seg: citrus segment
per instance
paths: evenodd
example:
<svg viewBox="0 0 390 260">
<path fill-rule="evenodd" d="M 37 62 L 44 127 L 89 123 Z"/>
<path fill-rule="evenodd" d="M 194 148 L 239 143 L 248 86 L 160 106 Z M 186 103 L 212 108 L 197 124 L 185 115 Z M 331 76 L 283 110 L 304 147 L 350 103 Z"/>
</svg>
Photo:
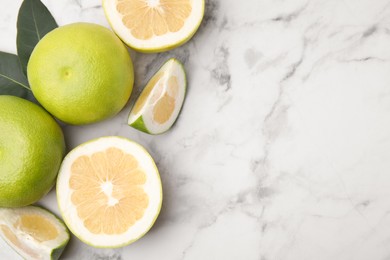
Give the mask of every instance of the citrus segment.
<svg viewBox="0 0 390 260">
<path fill-rule="evenodd" d="M 106 16 L 114 30 L 122 40 L 132 47 L 140 51 L 150 52 L 167 50 L 182 44 L 191 38 L 198 28 L 203 17 L 204 11 L 204 0 L 104 0 L 103 5 Z"/>
<path fill-rule="evenodd" d="M 191 13 L 192 7 L 189 0 L 176 1 L 174 0 L 118 0 L 117 10 L 122 16 L 123 23 L 129 30 L 132 35 L 136 38 L 145 40 L 150 38 L 155 35 L 158 36 L 166 34 L 168 32 L 176 32 L 180 30 Z"/>
<path fill-rule="evenodd" d="M 153 134 L 159 134 L 168 130 L 174 123 L 177 118 L 183 104 L 186 90 L 186 79 L 184 69 L 181 63 L 175 59 L 169 59 L 150 80 L 136 101 L 134 107 L 130 113 L 129 117 L 128 124 L 142 131 Z"/>
<path fill-rule="evenodd" d="M 19 240 L 15 234 L 8 226 L 4 225 L 0 225 L 1 229 L 1 231 L 5 239 L 9 241 L 7 242 L 18 251 L 20 250 L 20 251 L 24 252 L 26 256 L 36 259 L 40 256 L 32 249 L 25 245 Z"/>
<path fill-rule="evenodd" d="M 69 234 L 64 224 L 52 214 L 46 210 L 35 206 L 26 206 L 28 207 L 16 208 L 0 208 L 0 235 L 18 254 L 27 259 L 58 259 L 69 239 Z"/>
<path fill-rule="evenodd" d="M 142 92 L 140 96 L 137 100 L 135 104 L 133 110 L 135 114 L 139 113 L 145 104 L 147 100 L 148 97 L 153 89 L 153 87 L 157 84 L 164 74 L 163 72 L 159 72 L 154 76 L 153 77 Z"/>
<path fill-rule="evenodd" d="M 57 194 L 59 206 L 65 221 L 74 234 L 87 243 L 97 247 L 119 247 L 135 241 L 148 231 L 153 224 L 160 210 L 162 197 L 161 183 L 157 169 L 150 155 L 139 145 L 127 139 L 116 137 L 103 137 L 81 145 L 70 152 L 63 161 L 57 182 Z"/>
<path fill-rule="evenodd" d="M 41 215 L 34 214 L 22 215 L 14 225 L 15 228 L 20 230 L 31 236 L 38 241 L 41 242 L 48 240 L 52 240 L 58 236 L 58 231 L 54 225 L 48 220 Z"/>
<path fill-rule="evenodd" d="M 163 94 L 164 89 L 164 85 L 161 83 L 158 85 L 155 96 L 154 94 L 152 100 L 156 102 L 153 111 L 153 118 L 156 123 L 162 124 L 166 122 L 171 116 L 174 111 L 176 103 L 176 99 L 178 94 L 178 85 L 176 76 L 171 76 L 167 81 L 166 90 Z"/>
</svg>

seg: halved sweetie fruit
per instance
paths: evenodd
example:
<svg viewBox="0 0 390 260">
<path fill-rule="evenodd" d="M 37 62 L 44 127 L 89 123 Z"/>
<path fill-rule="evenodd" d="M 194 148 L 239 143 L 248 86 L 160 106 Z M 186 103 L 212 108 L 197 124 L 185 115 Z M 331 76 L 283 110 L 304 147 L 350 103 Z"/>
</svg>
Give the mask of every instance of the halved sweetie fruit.
<svg viewBox="0 0 390 260">
<path fill-rule="evenodd" d="M 103 6 L 107 18 L 111 26 L 117 35 L 129 46 L 141 52 L 156 52 L 168 50 L 183 44 L 191 38 L 195 33 L 200 25 L 204 15 L 205 4 L 204 0 L 103 0 Z"/>
<path fill-rule="evenodd" d="M 162 202 L 162 188 L 158 170 L 151 156 L 142 146 L 128 139 L 114 136 L 110 136 L 93 140 L 80 145 L 72 150 L 65 158 L 60 169 L 57 181 L 57 197 L 60 210 L 64 220 L 71 232 L 85 243 L 96 247 L 113 248 L 124 246 L 137 240 L 145 234 L 153 225 L 160 211 Z"/>
<path fill-rule="evenodd" d="M 34 206 L 25 206 L 27 207 L 15 208 L 0 208 L 0 236 L 20 255 L 26 259 L 58 259 L 69 240 L 69 233 L 63 222 L 48 211 L 42 208 Z"/>
<path fill-rule="evenodd" d="M 176 120 L 179 114 L 183 104 L 186 92 L 186 76 L 183 65 L 177 60 L 173 58 L 167 61 L 149 81 L 143 91 L 142 91 L 130 113 L 128 121 L 129 125 L 141 131 L 151 134 L 160 134 L 169 130 Z"/>
</svg>

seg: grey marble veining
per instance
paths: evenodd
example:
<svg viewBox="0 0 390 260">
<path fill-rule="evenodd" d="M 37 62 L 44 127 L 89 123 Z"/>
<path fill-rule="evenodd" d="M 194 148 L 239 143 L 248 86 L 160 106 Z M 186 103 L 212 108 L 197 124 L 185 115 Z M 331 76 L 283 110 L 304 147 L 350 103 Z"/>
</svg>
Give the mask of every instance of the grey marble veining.
<svg viewBox="0 0 390 260">
<path fill-rule="evenodd" d="M 390 256 L 390 0 L 244 0 L 206 0 L 206 14 L 199 31 L 190 42 L 172 51 L 158 54 L 143 54 L 130 51 L 135 66 L 136 80 L 131 100 L 124 110 L 114 118 L 101 123 L 82 127 L 64 126 L 68 149 L 92 138 L 109 135 L 120 135 L 133 139 L 146 147 L 155 159 L 161 174 L 164 192 L 163 208 L 155 226 L 144 238 L 125 248 L 108 250 L 92 248 L 73 237 L 62 259 L 113 259 L 152 260 L 156 259 L 185 260 L 200 259 L 307 260 L 387 260 Z M 183 62 L 188 73 L 189 88 L 182 112 L 175 126 L 163 136 L 148 136 L 127 126 L 126 121 L 131 105 L 148 80 L 165 60 L 174 56 Z M 107 26 L 100 0 L 43 0 L 60 25 L 80 21 L 92 22 Z M 15 52 L 16 16 L 21 1 L 5 0 L 0 13 L 0 51 Z M 54 190 L 39 203 L 58 213 Z"/>
</svg>

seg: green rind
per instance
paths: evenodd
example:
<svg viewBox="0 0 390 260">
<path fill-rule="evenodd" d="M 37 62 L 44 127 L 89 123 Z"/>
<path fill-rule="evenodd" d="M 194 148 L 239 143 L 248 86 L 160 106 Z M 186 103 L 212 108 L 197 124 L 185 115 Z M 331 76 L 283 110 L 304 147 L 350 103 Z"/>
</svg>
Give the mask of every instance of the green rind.
<svg viewBox="0 0 390 260">
<path fill-rule="evenodd" d="M 59 221 L 59 223 L 65 227 L 65 230 L 67 234 L 67 239 L 57 247 L 52 250 L 51 254 L 51 258 L 52 260 L 56 260 L 59 259 L 68 243 L 70 239 L 70 235 L 69 230 L 67 226 L 62 219 L 61 219 L 53 213 L 49 212 L 50 213 Z"/>
<path fill-rule="evenodd" d="M 134 72 L 133 63 L 125 45 L 112 31 L 103 26 L 91 23 L 80 22 L 58 27 L 47 34 L 38 43 L 32 53 L 27 67 L 28 79 L 32 92 L 41 105 L 51 114 L 63 122 L 73 125 L 84 125 L 99 122 L 117 115 L 125 106 L 130 98 L 134 83 Z"/>
<path fill-rule="evenodd" d="M 145 152 L 145 153 L 152 161 L 157 174 L 158 180 L 160 184 L 160 196 L 161 198 L 157 212 L 148 229 L 146 229 L 144 233 L 141 234 L 136 238 L 118 245 L 112 246 L 103 246 L 95 245 L 89 241 L 86 240 L 74 232 L 70 225 L 65 224 L 72 234 L 76 236 L 79 240 L 88 245 L 92 246 L 96 248 L 108 249 L 119 248 L 129 245 L 135 242 L 144 236 L 152 228 L 160 213 L 162 206 L 163 196 L 163 192 L 161 178 L 157 167 L 153 158 L 147 150 L 143 146 L 132 140 L 124 137 L 118 136 L 104 136 L 106 137 L 101 137 L 90 140 L 79 145 L 73 149 L 65 156 L 64 160 L 79 147 L 83 146 L 89 143 L 93 142 L 102 138 L 106 138 L 113 137 L 120 138 L 133 143 L 139 147 L 139 148 Z M 62 210 L 60 206 L 59 199 L 60 198 L 59 189 L 56 189 L 57 204 L 62 215 L 63 216 Z M 65 217 L 63 222 L 67 223 L 66 222 Z M 61 175 L 61 168 L 59 173 Z M 57 178 L 57 184 L 59 179 Z"/>
<path fill-rule="evenodd" d="M 51 260 L 58 260 L 63 252 L 69 240 L 69 239 L 63 243 L 53 250 L 52 249 L 51 256 Z"/>
<path fill-rule="evenodd" d="M 163 134 L 170 130 L 175 124 L 177 120 L 181 113 L 186 98 L 187 90 L 187 76 L 185 71 L 184 66 L 178 59 L 174 58 L 170 58 L 165 62 L 163 64 L 152 77 L 151 77 L 146 85 L 147 86 L 149 82 L 161 69 L 165 64 L 172 60 L 180 66 L 183 72 L 184 78 L 184 97 L 178 113 L 176 117 L 171 126 L 168 127 L 165 131 L 159 132 L 152 132 L 148 130 L 142 115 L 136 119 L 133 123 L 129 124 L 129 126 L 130 126 L 145 133 L 152 135 L 158 135 Z M 136 102 L 141 95 L 143 91 L 142 91 L 135 101 Z M 130 117 L 132 109 L 131 109 L 129 114 L 129 118 Z"/>
<path fill-rule="evenodd" d="M 68 243 L 70 239 L 70 234 L 68 228 L 62 219 L 61 220 L 58 216 L 51 212 L 47 209 L 43 207 L 38 205 L 35 205 L 31 207 L 34 207 L 39 208 L 45 211 L 49 214 L 53 216 L 54 216 L 55 219 L 57 219 L 58 223 L 59 224 L 63 226 L 65 231 L 67 235 L 67 239 L 66 239 L 60 244 L 55 248 L 52 249 L 50 256 L 52 260 L 58 260 L 63 252 Z"/>
<path fill-rule="evenodd" d="M 195 34 L 198 30 L 202 22 L 204 17 L 205 7 L 205 2 L 206 1 L 202 0 L 202 10 L 203 16 L 195 26 L 193 31 L 188 35 L 181 40 L 172 44 L 168 44 L 157 48 L 140 48 L 135 46 L 128 42 L 119 35 L 116 32 L 106 11 L 106 8 L 103 8 L 104 10 L 105 15 L 108 22 L 115 33 L 126 45 L 135 50 L 142 53 L 155 53 L 168 51 L 178 47 L 184 44 L 190 40 Z M 103 0 L 103 7 L 105 1 Z"/>
<path fill-rule="evenodd" d="M 51 115 L 40 106 L 24 99 L 14 96 L 0 95 L 0 188 L 1 192 L 0 197 L 0 207 L 20 207 L 29 205 L 39 200 L 49 192 L 54 185 L 58 171 L 65 153 L 66 146 L 64 136 L 61 128 Z"/>
<path fill-rule="evenodd" d="M 143 119 L 142 115 L 136 119 L 133 123 L 129 124 L 129 126 L 131 126 L 136 129 L 148 134 L 153 134 L 151 133 L 150 133 L 146 127 L 146 126 Z"/>
</svg>

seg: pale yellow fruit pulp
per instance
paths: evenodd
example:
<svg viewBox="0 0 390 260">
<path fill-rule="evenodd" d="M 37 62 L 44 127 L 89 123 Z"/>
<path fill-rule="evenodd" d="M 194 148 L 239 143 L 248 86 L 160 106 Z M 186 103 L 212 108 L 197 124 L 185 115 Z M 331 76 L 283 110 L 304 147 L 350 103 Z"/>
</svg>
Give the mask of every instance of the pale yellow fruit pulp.
<svg viewBox="0 0 390 260">
<path fill-rule="evenodd" d="M 159 213 L 162 201 L 162 188 L 158 170 L 153 160 L 144 148 L 132 141 L 121 137 L 111 136 L 92 140 L 73 149 L 65 158 L 62 164 L 57 181 L 57 197 L 60 210 L 65 222 L 69 228 L 79 239 L 88 244 L 97 247 L 112 248 L 124 246 L 135 241 L 141 237 L 151 228 Z"/>
<path fill-rule="evenodd" d="M 146 175 L 140 167 L 136 158 L 114 147 L 111 147 L 103 151 L 94 153 L 90 156 L 83 155 L 77 158 L 73 163 L 71 167 L 71 176 L 69 182 L 69 186 L 73 190 L 71 198 L 72 202 L 77 208 L 78 215 L 83 221 L 86 228 L 91 232 L 97 234 L 118 234 L 123 233 L 129 229 L 133 224 L 143 216 L 144 211 L 148 204 L 148 196 L 144 191 L 142 187 L 146 180 Z"/>
<path fill-rule="evenodd" d="M 103 5 L 107 19 L 115 32 L 123 41 L 131 47 L 139 51 L 146 52 L 156 52 L 169 50 L 182 44 L 189 40 L 197 30 L 202 20 L 204 13 L 204 0 L 103 0 Z"/>
<path fill-rule="evenodd" d="M 160 36 L 170 32 L 176 32 L 180 30 L 191 13 L 192 7 L 189 0 L 183 0 L 179 1 L 175 0 L 148 0 L 118 0 L 117 11 L 123 16 L 122 19 L 123 23 L 134 37 L 143 40 L 152 38 L 154 36 Z"/>
</svg>

